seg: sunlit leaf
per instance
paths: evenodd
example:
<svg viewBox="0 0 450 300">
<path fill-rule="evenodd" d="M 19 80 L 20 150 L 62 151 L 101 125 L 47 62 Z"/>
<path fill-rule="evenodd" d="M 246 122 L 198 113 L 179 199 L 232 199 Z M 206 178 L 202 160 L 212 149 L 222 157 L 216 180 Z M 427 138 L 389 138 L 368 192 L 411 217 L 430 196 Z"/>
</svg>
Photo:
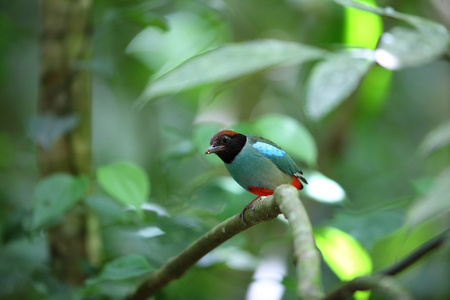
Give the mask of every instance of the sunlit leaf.
<svg viewBox="0 0 450 300">
<path fill-rule="evenodd" d="M 48 224 L 58 219 L 79 200 L 80 200 L 85 193 L 88 187 L 88 180 L 85 176 L 75 177 L 71 175 L 59 173 L 61 174 L 55 174 L 45 178 L 36 185 L 33 194 L 33 219 L 32 223 L 34 228 L 39 228 Z"/>
<path fill-rule="evenodd" d="M 375 53 L 375 58 L 377 63 L 388 69 L 392 69 L 393 70 L 411 66 L 419 65 L 430 61 L 438 57 L 447 49 L 448 41 L 448 36 L 446 42 L 446 37 L 438 32 L 433 33 L 423 32 L 417 30 L 400 27 L 394 27 L 388 32 L 383 34 L 378 47 Z"/>
<path fill-rule="evenodd" d="M 150 226 L 140 229 L 136 232 L 137 234 L 138 235 L 144 238 L 151 238 L 165 234 L 165 232 L 158 227 L 154 226 Z"/>
<path fill-rule="evenodd" d="M 350 46 L 367 48 L 370 49 L 374 49 L 382 33 L 383 29 L 382 19 L 377 15 L 350 7 L 345 7 L 345 43 Z M 371 6 L 376 6 L 376 2 L 373 0 L 361 0 L 357 2 L 361 2 Z"/>
<path fill-rule="evenodd" d="M 446 216 L 450 217 L 450 168 L 446 168 L 437 178 L 434 184 L 426 195 L 419 199 L 414 204 L 409 210 L 407 223 L 410 227 L 414 227 L 426 221 L 439 216 Z"/>
<path fill-rule="evenodd" d="M 234 246 L 223 246 L 215 249 L 207 254 L 198 261 L 197 265 L 204 267 L 209 267 L 215 264 L 221 263 L 225 263 L 229 268 L 236 270 L 240 270 L 251 271 L 255 269 L 258 262 L 256 258 L 250 253 L 239 248 Z"/>
<path fill-rule="evenodd" d="M 136 254 L 132 254 L 120 257 L 106 264 L 102 270 L 98 277 L 88 280 L 88 283 L 91 284 L 107 280 L 115 280 L 113 281 L 125 280 L 141 276 L 149 273 L 154 270 L 147 261 L 144 256 Z"/>
<path fill-rule="evenodd" d="M 132 163 L 118 162 L 102 167 L 97 170 L 97 177 L 100 184 L 114 199 L 124 204 L 128 204 L 133 206 L 139 210 L 141 206 L 146 200 L 149 195 L 150 189 L 150 182 L 148 176 L 142 168 Z"/>
<path fill-rule="evenodd" d="M 259 40 L 248 42 L 229 44 L 207 52 L 192 58 L 161 77 L 150 83 L 150 84 L 136 102 L 139 107 L 152 99 L 207 84 L 224 82 L 259 72 L 275 66 L 290 64 L 297 64 L 316 59 L 322 56 L 324 51 L 314 47 L 304 45 L 297 43 L 274 40 Z"/>
<path fill-rule="evenodd" d="M 439 126 L 428 133 L 421 144 L 419 148 L 420 153 L 424 155 L 428 155 L 433 152 L 442 148 L 450 144 L 450 121 Z"/>
<path fill-rule="evenodd" d="M 284 115 L 272 114 L 267 114 L 250 123 L 240 124 L 233 127 L 237 130 L 245 134 L 261 136 L 270 140 L 284 149 L 291 157 L 305 162 L 309 165 L 315 165 L 317 160 L 317 148 L 314 139 L 307 129 L 303 125 L 293 118 Z"/>
<path fill-rule="evenodd" d="M 334 203 L 343 201 L 346 197 L 345 191 L 338 183 L 334 181 L 322 174 L 318 172 L 309 172 L 306 174 L 305 172 L 305 177 L 307 177 L 308 183 L 305 187 L 305 191 L 309 197 L 321 202 L 330 203 Z"/>
<path fill-rule="evenodd" d="M 162 206 L 159 205 L 155 203 L 145 203 L 142 205 L 142 209 L 147 211 L 151 211 L 155 213 L 159 216 L 169 217 L 169 212 Z"/>
<path fill-rule="evenodd" d="M 362 78 L 368 71 L 372 63 L 371 52 L 346 52 L 328 55 L 325 60 L 322 61 L 315 66 L 310 77 L 307 87 L 306 102 L 306 111 L 310 117 L 317 120 L 321 118 L 336 107 L 356 89 Z M 363 54 L 367 54 L 367 58 L 363 58 Z"/>
<path fill-rule="evenodd" d="M 347 281 L 359 276 L 369 275 L 372 271 L 372 262 L 370 256 L 364 248 L 351 236 L 344 232 L 332 227 L 320 228 L 314 232 L 316 243 L 321 252 L 326 263 L 341 280 Z"/>
</svg>

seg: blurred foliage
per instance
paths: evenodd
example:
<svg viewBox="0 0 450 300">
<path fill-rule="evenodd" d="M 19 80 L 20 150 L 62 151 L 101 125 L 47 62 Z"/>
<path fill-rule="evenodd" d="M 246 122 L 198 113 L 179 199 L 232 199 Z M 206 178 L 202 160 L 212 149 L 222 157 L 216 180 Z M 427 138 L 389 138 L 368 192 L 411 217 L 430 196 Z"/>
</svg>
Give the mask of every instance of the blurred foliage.
<svg viewBox="0 0 450 300">
<path fill-rule="evenodd" d="M 211 136 L 221 128 L 233 128 L 247 134 L 262 135 L 282 146 L 303 167 L 306 179 L 316 173 L 328 178 L 345 191 L 345 201 L 337 204 L 317 202 L 310 192 L 300 192 L 315 228 L 339 233 L 330 237 L 324 253 L 330 266 L 323 266 L 323 282 L 326 290 L 336 284 L 343 275 L 328 259 L 345 261 L 361 254 L 370 259 L 363 271 L 379 271 L 449 227 L 450 99 L 450 78 L 449 47 L 450 5 L 447 1 L 391 0 L 366 1 L 370 6 L 347 0 L 326 1 L 290 0 L 281 1 L 255 0 L 182 1 L 178 0 L 93 0 L 93 53 L 90 66 L 93 74 L 93 102 L 92 113 L 93 155 L 92 186 L 87 188 L 87 178 L 58 174 L 40 180 L 36 164 L 37 144 L 47 146 L 78 124 L 76 116 L 62 119 L 36 114 L 39 79 L 39 1 L 16 0 L 0 2 L 0 171 L 0 265 L 1 299 L 121 299 L 136 287 L 145 274 L 158 267 L 216 224 L 241 210 L 253 198 L 231 179 L 217 157 L 203 155 Z M 256 272 L 269 256 L 284 262 L 284 270 L 270 269 L 271 273 L 282 274 L 272 283 L 281 285 L 283 299 L 295 299 L 295 273 L 293 269 L 290 231 L 283 218 L 251 229 L 222 245 L 181 278 L 158 293 L 155 299 L 240 299 L 251 299 L 249 285 L 259 280 Z M 99 253 L 99 262 L 79 261 L 90 279 L 82 287 L 71 287 L 52 276 L 48 266 L 51 254 L 46 242 L 46 232 L 66 210 L 81 208 L 74 203 L 81 204 L 96 217 L 89 225 L 95 235 L 90 237 L 92 250 Z M 445 299 L 450 297 L 450 247 L 446 245 L 396 277 L 418 299 Z M 337 255 L 331 251 L 335 240 L 347 241 L 348 249 Z M 365 9 L 371 20 L 356 16 L 355 6 Z M 45 135 L 41 128 L 50 124 L 54 130 Z M 371 299 L 383 299 L 383 295 L 371 294 Z"/>
</svg>

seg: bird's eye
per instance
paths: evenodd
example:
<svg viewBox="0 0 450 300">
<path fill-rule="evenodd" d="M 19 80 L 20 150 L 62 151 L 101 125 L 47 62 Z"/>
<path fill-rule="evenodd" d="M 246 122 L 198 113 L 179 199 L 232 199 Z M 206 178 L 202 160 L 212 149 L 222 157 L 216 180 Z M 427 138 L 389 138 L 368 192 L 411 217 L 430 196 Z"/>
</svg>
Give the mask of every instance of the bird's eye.
<svg viewBox="0 0 450 300">
<path fill-rule="evenodd" d="M 231 140 L 230 136 L 226 135 L 225 134 L 222 138 L 222 142 L 225 144 L 226 144 Z"/>
</svg>

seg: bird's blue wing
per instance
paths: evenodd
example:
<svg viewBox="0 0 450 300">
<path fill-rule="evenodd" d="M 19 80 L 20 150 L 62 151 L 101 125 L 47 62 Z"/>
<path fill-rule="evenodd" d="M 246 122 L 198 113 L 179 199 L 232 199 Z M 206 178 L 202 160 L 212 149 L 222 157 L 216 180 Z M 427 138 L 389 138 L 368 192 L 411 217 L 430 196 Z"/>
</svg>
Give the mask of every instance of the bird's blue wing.
<svg viewBox="0 0 450 300">
<path fill-rule="evenodd" d="M 279 169 L 288 174 L 298 176 L 295 174 L 299 173 L 301 175 L 302 173 L 300 169 L 287 153 L 280 147 L 274 143 L 268 140 L 261 137 L 251 136 L 247 136 L 249 142 L 251 146 L 257 150 L 263 155 L 274 163 Z"/>
</svg>

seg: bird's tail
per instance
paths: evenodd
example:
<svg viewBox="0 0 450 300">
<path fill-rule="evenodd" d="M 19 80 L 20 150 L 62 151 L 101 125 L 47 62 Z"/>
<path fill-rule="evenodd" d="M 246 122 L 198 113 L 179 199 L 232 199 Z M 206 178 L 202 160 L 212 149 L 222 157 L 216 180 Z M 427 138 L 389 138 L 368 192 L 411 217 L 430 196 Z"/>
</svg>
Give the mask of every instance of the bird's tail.
<svg viewBox="0 0 450 300">
<path fill-rule="evenodd" d="M 304 177 L 302 172 L 300 171 L 294 174 L 295 178 L 296 177 L 306 184 L 308 184 L 308 183 L 305 177 Z"/>
</svg>

